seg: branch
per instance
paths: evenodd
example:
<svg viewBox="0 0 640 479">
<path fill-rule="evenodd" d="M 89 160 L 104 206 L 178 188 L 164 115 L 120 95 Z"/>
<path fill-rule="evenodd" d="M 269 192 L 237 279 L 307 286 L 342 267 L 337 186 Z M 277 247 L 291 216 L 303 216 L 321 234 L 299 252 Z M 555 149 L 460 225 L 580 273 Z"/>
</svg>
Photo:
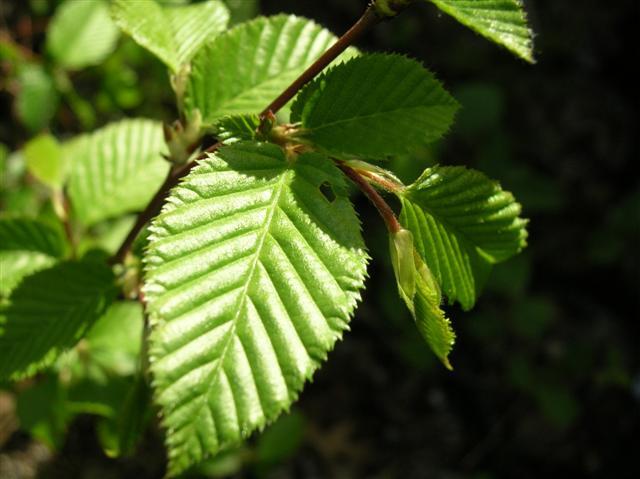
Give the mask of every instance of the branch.
<svg viewBox="0 0 640 479">
<path fill-rule="evenodd" d="M 288 87 L 260 113 L 260 117 L 264 120 L 278 111 L 292 99 L 301 88 L 309 82 L 358 39 L 364 32 L 384 19 L 394 17 L 413 0 L 373 0 L 358 21 Z M 139 214 L 135 224 L 116 253 L 110 260 L 111 265 L 123 262 L 135 239 L 147 222 L 160 212 L 162 204 L 170 189 L 178 183 L 180 179 L 187 174 L 197 162 L 193 161 L 176 170 L 172 168 L 165 181 L 145 209 Z M 369 198 L 378 208 L 389 228 L 396 232 L 400 226 L 393 212 L 383 199 L 367 182 L 362 176 L 346 165 L 339 165 L 345 173 L 356 182 Z M 216 143 L 204 152 L 213 152 L 220 147 L 222 143 Z M 206 158 L 204 154 L 197 159 Z"/>
<path fill-rule="evenodd" d="M 338 163 L 338 167 L 353 181 L 375 206 L 383 219 L 390 233 L 397 233 L 402 228 L 396 217 L 394 212 L 388 204 L 363 176 L 352 168 L 342 163 Z"/>
<path fill-rule="evenodd" d="M 118 264 L 123 262 L 137 236 L 148 222 L 159 213 L 166 197 L 171 189 L 176 186 L 182 177 L 186 176 L 193 167 L 196 166 L 198 160 L 206 158 L 208 153 L 215 151 L 223 145 L 219 142 L 208 148 L 200 155 L 195 160 L 188 163 L 171 169 L 164 182 L 142 212 L 139 213 L 135 223 L 116 253 L 110 259 L 110 264 Z"/>
<path fill-rule="evenodd" d="M 278 111 L 292 99 L 301 88 L 309 82 L 358 39 L 366 30 L 380 22 L 383 18 L 376 11 L 375 2 L 368 6 L 364 13 L 352 27 L 342 36 L 321 56 L 310 66 L 287 88 L 261 112 L 260 117 L 263 118 L 267 116 L 269 112 L 274 113 Z"/>
</svg>

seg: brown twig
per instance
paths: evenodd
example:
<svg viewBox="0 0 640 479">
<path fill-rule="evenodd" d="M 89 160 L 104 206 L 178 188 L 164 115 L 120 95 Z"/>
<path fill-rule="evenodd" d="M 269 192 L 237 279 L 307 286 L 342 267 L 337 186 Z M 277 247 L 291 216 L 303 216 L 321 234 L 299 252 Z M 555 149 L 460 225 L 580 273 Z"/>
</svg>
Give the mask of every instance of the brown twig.
<svg viewBox="0 0 640 479">
<path fill-rule="evenodd" d="M 366 170 L 356 169 L 357 173 L 365 177 L 377 185 L 390 192 L 396 192 L 400 191 L 403 187 L 403 185 L 397 182 L 392 181 L 384 177 Z"/>
<path fill-rule="evenodd" d="M 59 197 L 57 201 L 59 201 L 62 210 L 61 213 L 61 221 L 63 225 L 65 235 L 69 244 L 70 248 L 70 255 L 71 259 L 76 259 L 77 253 L 77 246 L 73 229 L 70 218 L 70 206 L 68 198 L 63 192 L 59 192 Z"/>
<path fill-rule="evenodd" d="M 366 30 L 380 22 L 383 18 L 377 14 L 373 4 L 370 4 L 363 14 L 355 24 L 343 35 L 322 55 L 311 65 L 288 87 L 260 113 L 261 118 L 265 117 L 270 113 L 276 113 L 293 98 L 300 89 L 309 82 L 358 39 Z"/>
<path fill-rule="evenodd" d="M 338 163 L 338 167 L 351 179 L 375 206 L 383 219 L 390 233 L 397 233 L 402 228 L 396 217 L 394 212 L 388 204 L 363 176 L 352 168 L 342 163 Z"/>
</svg>

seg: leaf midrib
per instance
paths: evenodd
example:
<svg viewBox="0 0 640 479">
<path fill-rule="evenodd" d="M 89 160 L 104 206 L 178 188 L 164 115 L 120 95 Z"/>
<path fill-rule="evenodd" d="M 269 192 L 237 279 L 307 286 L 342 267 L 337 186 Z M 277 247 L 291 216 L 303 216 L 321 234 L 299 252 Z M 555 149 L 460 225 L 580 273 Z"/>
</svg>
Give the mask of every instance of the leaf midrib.
<svg viewBox="0 0 640 479">
<path fill-rule="evenodd" d="M 290 175 L 290 170 L 285 170 L 280 174 L 282 175 L 275 188 L 272 201 L 267 210 L 267 214 L 263 223 L 263 229 L 257 243 L 254 260 L 249 269 L 246 281 L 242 288 L 238 307 L 227 335 L 228 337 L 218 358 L 218 362 L 211 372 L 206 390 L 199 399 L 201 403 L 193 417 L 197 418 L 206 404 L 206 400 L 211 392 L 216 378 L 223 367 L 225 358 L 228 350 L 235 336 L 235 332 L 247 299 L 249 288 L 252 282 L 256 267 L 260 259 L 265 240 L 269 232 L 271 223 L 278 206 L 283 189 Z M 195 421 L 191 421 L 189 427 L 194 427 Z M 238 431 L 242 430 L 239 423 Z"/>
<path fill-rule="evenodd" d="M 451 105 L 443 104 L 424 105 L 391 109 L 390 110 L 378 111 L 373 113 L 362 115 L 358 115 L 339 120 L 335 120 L 328 123 L 325 123 L 316 127 L 310 127 L 306 128 L 306 132 L 316 132 L 327 128 L 331 128 L 346 123 L 355 122 L 359 122 L 365 119 L 375 118 L 379 116 L 384 116 L 397 113 L 404 115 L 409 112 L 418 111 L 424 109 L 445 108 Z"/>
</svg>

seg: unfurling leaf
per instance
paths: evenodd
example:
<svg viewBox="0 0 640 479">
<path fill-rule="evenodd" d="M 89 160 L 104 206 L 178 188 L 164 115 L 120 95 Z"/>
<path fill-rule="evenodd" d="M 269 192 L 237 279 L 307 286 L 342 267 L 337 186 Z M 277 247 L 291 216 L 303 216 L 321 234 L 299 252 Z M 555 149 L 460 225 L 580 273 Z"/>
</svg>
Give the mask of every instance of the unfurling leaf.
<svg viewBox="0 0 640 479">
<path fill-rule="evenodd" d="M 167 436 L 171 474 L 176 474 L 206 457 L 241 441 L 287 409 L 347 327 L 365 279 L 367 258 L 360 233 L 360 225 L 347 195 L 348 191 L 343 175 L 331 161 L 315 152 L 289 158 L 274 144 L 242 142 L 225 147 L 199 164 L 172 193 L 162 213 L 153 221 L 151 241 L 146 255 L 146 280 L 145 291 L 151 323 L 150 354 L 156 401 L 161 405 Z M 319 188 L 325 183 L 331 187 L 336 199 L 329 203 Z"/>
<path fill-rule="evenodd" d="M 390 254 L 400 296 L 406 304 L 412 315 L 421 334 L 432 350 L 447 368 L 451 369 L 448 355 L 454 343 L 455 335 L 440 306 L 442 299 L 440 289 L 430 270 L 414 247 L 412 233 L 406 229 L 390 234 Z"/>
</svg>

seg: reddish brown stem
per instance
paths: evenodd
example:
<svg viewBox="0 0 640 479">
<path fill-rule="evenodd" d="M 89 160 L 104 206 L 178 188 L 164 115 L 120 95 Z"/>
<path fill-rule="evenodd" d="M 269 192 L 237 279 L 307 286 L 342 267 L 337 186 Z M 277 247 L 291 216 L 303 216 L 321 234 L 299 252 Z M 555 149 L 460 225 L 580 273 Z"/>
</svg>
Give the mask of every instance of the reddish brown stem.
<svg viewBox="0 0 640 479">
<path fill-rule="evenodd" d="M 338 166 L 359 188 L 375 206 L 383 219 L 390 233 L 396 233 L 402 228 L 396 217 L 394 212 L 388 204 L 363 176 L 352 168 L 343 164 L 338 163 Z"/>
<path fill-rule="evenodd" d="M 266 117 L 270 112 L 275 113 L 291 100 L 301 88 L 309 82 L 358 39 L 366 30 L 380 22 L 383 19 L 377 15 L 373 6 L 370 5 L 356 23 L 343 35 L 321 56 L 310 66 L 287 88 L 261 112 L 260 117 Z"/>
<path fill-rule="evenodd" d="M 392 192 L 397 192 L 402 189 L 402 185 L 387 179 L 381 176 L 368 171 L 364 170 L 357 169 L 356 171 L 362 176 L 366 177 L 374 183 L 381 187 L 387 191 Z"/>
</svg>

